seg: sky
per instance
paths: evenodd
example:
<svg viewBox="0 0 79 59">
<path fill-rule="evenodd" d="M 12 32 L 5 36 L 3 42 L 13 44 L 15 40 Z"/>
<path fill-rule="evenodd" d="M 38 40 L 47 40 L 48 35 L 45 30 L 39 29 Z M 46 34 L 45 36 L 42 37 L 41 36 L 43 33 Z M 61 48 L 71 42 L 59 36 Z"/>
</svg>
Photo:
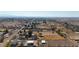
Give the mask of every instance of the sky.
<svg viewBox="0 0 79 59">
<path fill-rule="evenodd" d="M 18 17 L 22 16 L 29 17 L 79 17 L 79 11 L 0 11 L 0 17 L 14 17 L 18 16 Z"/>
</svg>

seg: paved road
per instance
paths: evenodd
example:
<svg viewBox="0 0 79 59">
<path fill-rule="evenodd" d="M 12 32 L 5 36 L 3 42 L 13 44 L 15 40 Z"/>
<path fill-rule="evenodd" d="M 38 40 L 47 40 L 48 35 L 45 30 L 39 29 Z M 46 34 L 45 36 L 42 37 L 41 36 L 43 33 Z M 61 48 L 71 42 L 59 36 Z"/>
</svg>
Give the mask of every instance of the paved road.
<svg viewBox="0 0 79 59">
<path fill-rule="evenodd" d="M 0 45 L 2 47 L 6 46 L 7 43 L 16 36 L 18 32 L 24 28 L 23 26 L 22 28 L 18 30 L 18 29 L 14 31 L 14 33 L 9 37 L 4 39 L 3 43 Z"/>
</svg>

